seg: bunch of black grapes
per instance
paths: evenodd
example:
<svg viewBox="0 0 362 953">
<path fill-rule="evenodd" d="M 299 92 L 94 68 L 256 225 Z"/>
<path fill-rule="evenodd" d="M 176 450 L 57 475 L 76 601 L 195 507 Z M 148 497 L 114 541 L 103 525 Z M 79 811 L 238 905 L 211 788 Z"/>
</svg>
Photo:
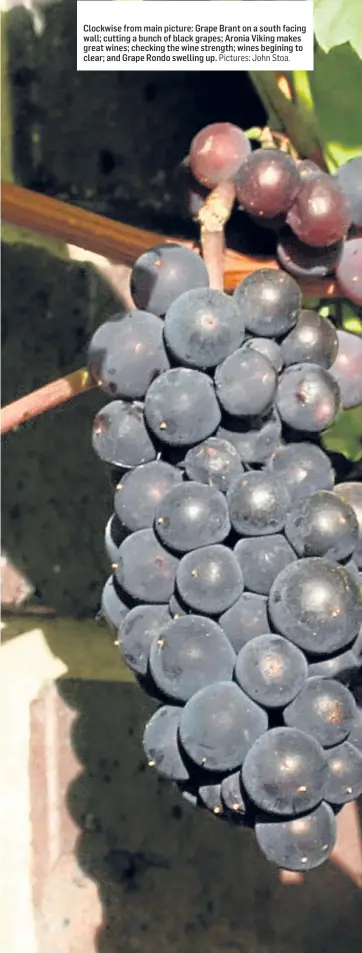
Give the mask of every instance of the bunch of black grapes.
<svg viewBox="0 0 362 953">
<path fill-rule="evenodd" d="M 112 399 L 95 415 L 92 447 L 110 471 L 114 489 L 114 510 L 105 529 L 105 544 L 112 570 L 102 592 L 102 614 L 116 631 L 122 658 L 133 671 L 141 687 L 160 703 L 144 730 L 143 745 L 149 765 L 176 784 L 184 798 L 235 825 L 253 827 L 262 852 L 278 867 L 306 871 L 325 862 L 336 839 L 336 816 L 342 805 L 362 794 L 362 585 L 362 485 L 355 483 L 337 484 L 329 457 L 320 445 L 320 436 L 336 418 L 341 403 L 339 386 L 330 371 L 338 352 L 338 338 L 332 322 L 303 307 L 297 280 L 283 270 L 261 269 L 241 282 L 232 296 L 210 289 L 204 260 L 178 244 L 167 244 L 147 251 L 135 263 L 130 282 L 135 309 L 101 324 L 89 344 L 88 363 L 94 380 Z"/>
</svg>

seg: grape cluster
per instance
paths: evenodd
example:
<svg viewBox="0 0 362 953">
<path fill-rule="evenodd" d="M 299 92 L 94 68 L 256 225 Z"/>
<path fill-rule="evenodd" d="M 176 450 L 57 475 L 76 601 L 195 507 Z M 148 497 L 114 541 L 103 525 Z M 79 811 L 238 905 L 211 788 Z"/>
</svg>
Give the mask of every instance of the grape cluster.
<svg viewBox="0 0 362 953">
<path fill-rule="evenodd" d="M 176 785 L 186 800 L 238 826 L 253 826 L 260 849 L 276 866 L 305 871 L 323 863 L 335 845 L 337 810 L 362 792 L 362 710 L 358 687 L 362 656 L 362 488 L 358 483 L 337 484 L 331 463 L 318 437 L 334 420 L 341 404 L 338 384 L 329 371 L 338 354 L 338 338 L 331 321 L 303 308 L 297 280 L 282 270 L 263 269 L 240 283 L 232 297 L 209 288 L 206 268 L 195 253 L 175 244 L 151 249 L 135 263 L 130 284 L 137 308 L 121 318 L 118 314 L 95 332 L 88 349 L 89 368 L 98 385 L 112 398 L 97 414 L 93 426 L 93 449 L 117 477 L 112 514 L 105 529 L 105 546 L 111 569 L 102 594 L 101 613 L 116 631 L 121 655 L 144 690 L 161 703 L 144 729 L 143 746 L 149 764 Z M 284 195 L 284 211 L 297 201 L 300 174 L 295 163 L 288 179 L 289 157 L 283 156 L 283 169 L 272 173 Z M 223 143 L 207 176 L 200 151 L 197 169 L 203 185 L 215 184 L 226 155 Z M 233 141 L 233 174 L 243 148 L 246 182 L 253 157 L 241 136 Z M 241 176 L 239 190 L 255 213 L 259 185 L 247 188 Z M 259 160 L 268 181 L 268 155 L 262 152 Z M 275 216 L 276 207 L 271 198 L 267 209 Z"/>
</svg>

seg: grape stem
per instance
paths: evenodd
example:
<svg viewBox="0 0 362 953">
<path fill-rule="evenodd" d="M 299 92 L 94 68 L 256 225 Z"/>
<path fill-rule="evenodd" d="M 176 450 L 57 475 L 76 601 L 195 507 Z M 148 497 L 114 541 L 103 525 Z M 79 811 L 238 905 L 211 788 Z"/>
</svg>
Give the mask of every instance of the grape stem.
<svg viewBox="0 0 362 953">
<path fill-rule="evenodd" d="M 202 253 L 209 275 L 210 288 L 223 291 L 224 287 L 225 252 L 225 225 L 230 216 L 235 199 L 235 184 L 231 179 L 219 184 L 207 197 L 199 210 L 197 218 L 200 225 L 200 240 Z"/>
</svg>

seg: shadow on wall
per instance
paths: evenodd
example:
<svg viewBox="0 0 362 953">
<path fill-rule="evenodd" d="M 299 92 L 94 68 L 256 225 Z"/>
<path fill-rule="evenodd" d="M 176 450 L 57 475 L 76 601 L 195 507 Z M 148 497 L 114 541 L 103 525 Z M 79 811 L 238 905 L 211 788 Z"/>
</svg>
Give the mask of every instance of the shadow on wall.
<svg viewBox="0 0 362 953">
<path fill-rule="evenodd" d="M 276 872 L 259 854 L 252 832 L 232 829 L 223 821 L 185 804 L 172 786 L 147 767 L 140 742 L 145 723 L 156 706 L 133 685 L 98 682 L 95 692 L 94 683 L 64 680 L 58 683 L 59 692 L 69 707 L 77 709 L 78 716 L 73 729 L 72 745 L 83 771 L 68 789 L 68 807 L 79 829 L 77 856 L 81 868 L 97 885 L 102 905 L 103 921 L 97 933 L 97 953 L 188 953 L 192 949 L 198 953 L 307 953 L 311 950 L 332 953 L 359 953 L 362 924 L 359 891 L 329 864 L 308 876 L 306 884 L 298 888 L 284 888 L 278 882 Z"/>
</svg>

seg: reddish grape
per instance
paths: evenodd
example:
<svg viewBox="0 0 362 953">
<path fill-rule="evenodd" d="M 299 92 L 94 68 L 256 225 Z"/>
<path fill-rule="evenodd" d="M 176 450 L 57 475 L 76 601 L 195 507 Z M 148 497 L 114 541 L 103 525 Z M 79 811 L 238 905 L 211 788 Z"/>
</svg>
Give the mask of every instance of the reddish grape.
<svg viewBox="0 0 362 953">
<path fill-rule="evenodd" d="M 299 239 L 308 245 L 322 247 L 332 245 L 346 236 L 351 223 L 347 199 L 337 181 L 327 174 L 320 174 L 302 179 L 301 187 L 287 215 L 287 222 Z"/>
<path fill-rule="evenodd" d="M 298 239 L 296 235 L 287 226 L 281 233 L 279 237 L 276 251 L 279 262 L 287 272 L 295 277 L 324 277 L 333 272 L 341 257 L 344 244 L 343 239 L 327 247 L 311 247 Z"/>
<path fill-rule="evenodd" d="M 362 238 L 354 238 L 345 243 L 342 255 L 336 269 L 336 274 L 342 290 L 345 296 L 356 304 L 362 306 Z"/>
<path fill-rule="evenodd" d="M 243 130 L 230 123 L 224 122 L 209 125 L 200 130 L 192 140 L 189 159 L 191 172 L 201 184 L 209 188 L 213 188 L 221 182 L 234 176 L 244 160 L 251 151 L 251 145 Z"/>
<path fill-rule="evenodd" d="M 273 218 L 287 212 L 295 198 L 301 186 L 301 181 L 296 164 L 288 155 L 275 149 L 261 149 L 251 154 L 242 165 L 238 173 L 236 183 L 236 192 L 241 208 L 247 212 L 262 218 Z"/>
</svg>

